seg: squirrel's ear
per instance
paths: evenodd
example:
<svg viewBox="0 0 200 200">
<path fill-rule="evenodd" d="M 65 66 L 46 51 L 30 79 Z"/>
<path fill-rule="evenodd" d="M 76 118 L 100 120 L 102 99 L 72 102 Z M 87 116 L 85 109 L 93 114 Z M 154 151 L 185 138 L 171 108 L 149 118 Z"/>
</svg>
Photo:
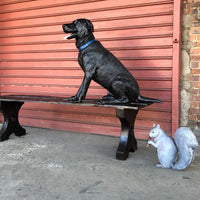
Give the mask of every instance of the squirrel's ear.
<svg viewBox="0 0 200 200">
<path fill-rule="evenodd" d="M 153 127 L 156 127 L 156 125 L 157 124 L 153 123 Z"/>
<path fill-rule="evenodd" d="M 160 125 L 158 123 L 157 127 L 160 128 Z"/>
</svg>

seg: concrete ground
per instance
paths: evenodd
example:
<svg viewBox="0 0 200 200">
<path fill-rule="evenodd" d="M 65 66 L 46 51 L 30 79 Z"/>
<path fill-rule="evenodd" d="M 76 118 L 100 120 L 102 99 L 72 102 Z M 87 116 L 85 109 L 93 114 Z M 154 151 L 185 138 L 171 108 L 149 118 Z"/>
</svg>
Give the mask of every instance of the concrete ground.
<svg viewBox="0 0 200 200">
<path fill-rule="evenodd" d="M 53 130 L 26 127 L 28 134 L 20 138 L 13 136 L 8 141 L 0 142 L 0 200 L 86 200 L 181 200 L 195 200 L 200 199 L 200 192 L 199 188 L 200 182 L 200 150 L 197 151 L 196 157 L 194 163 L 187 170 L 179 172 L 168 169 L 164 169 L 156 168 L 157 160 L 156 150 L 152 147 L 148 148 L 145 147 L 146 143 L 142 141 L 138 141 L 138 150 L 134 153 L 130 153 L 129 158 L 125 161 L 120 161 L 115 159 L 115 154 L 120 138 L 104 136 Z"/>
</svg>

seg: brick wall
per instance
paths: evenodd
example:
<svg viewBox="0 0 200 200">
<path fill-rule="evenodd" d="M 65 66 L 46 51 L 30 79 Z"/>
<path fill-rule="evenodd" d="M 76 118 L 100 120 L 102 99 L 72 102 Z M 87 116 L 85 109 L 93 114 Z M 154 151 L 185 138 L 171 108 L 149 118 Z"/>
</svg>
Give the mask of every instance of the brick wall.
<svg viewBox="0 0 200 200">
<path fill-rule="evenodd" d="M 183 0 L 183 12 L 182 35 L 182 65 L 181 88 L 181 117 L 180 122 L 181 126 L 188 126 L 193 128 L 197 130 L 200 126 L 200 19 L 198 19 L 198 9 L 200 9 L 200 0 Z"/>
</svg>

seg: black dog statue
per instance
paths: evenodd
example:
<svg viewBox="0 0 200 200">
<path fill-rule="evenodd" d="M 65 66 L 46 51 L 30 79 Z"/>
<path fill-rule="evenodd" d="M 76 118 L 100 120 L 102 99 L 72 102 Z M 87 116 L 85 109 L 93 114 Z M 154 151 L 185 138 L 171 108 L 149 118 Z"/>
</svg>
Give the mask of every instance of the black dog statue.
<svg viewBox="0 0 200 200">
<path fill-rule="evenodd" d="M 108 94 L 101 99 L 100 104 L 126 104 L 138 100 L 139 102 L 156 103 L 160 103 L 161 101 L 157 99 L 149 98 L 141 96 L 140 93 L 139 87 L 135 79 L 132 75 L 114 55 L 105 48 L 104 48 L 100 42 L 96 40 L 93 34 L 94 30 L 93 25 L 90 20 L 86 19 L 77 19 L 71 23 L 63 25 L 63 29 L 65 33 L 71 33 L 71 35 L 65 37 L 65 39 L 69 39 L 76 38 L 76 46 L 79 50 L 78 61 L 81 67 L 84 72 L 84 78 L 82 83 L 76 95 L 69 98 L 69 102 L 81 102 L 85 97 L 90 84 L 91 80 L 93 80 L 108 90 Z"/>
</svg>

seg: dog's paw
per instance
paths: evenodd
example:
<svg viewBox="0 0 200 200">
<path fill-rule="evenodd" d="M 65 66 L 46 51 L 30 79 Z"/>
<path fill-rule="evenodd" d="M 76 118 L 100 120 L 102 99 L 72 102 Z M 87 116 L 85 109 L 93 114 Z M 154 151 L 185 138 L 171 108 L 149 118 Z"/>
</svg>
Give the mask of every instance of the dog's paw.
<svg viewBox="0 0 200 200">
<path fill-rule="evenodd" d="M 103 99 L 100 99 L 95 103 L 100 104 L 104 104 L 103 101 L 104 103 Z"/>
<path fill-rule="evenodd" d="M 68 101 L 72 103 L 81 103 L 82 101 L 82 99 L 77 97 L 78 96 L 73 96 L 69 98 L 68 97 Z"/>
<path fill-rule="evenodd" d="M 101 99 L 97 101 L 97 105 L 98 104 L 104 105 L 109 104 L 109 100 L 107 99 Z"/>
<path fill-rule="evenodd" d="M 102 97 L 102 101 L 103 100 L 107 101 L 115 99 L 114 96 L 113 96 L 109 94 L 110 95 L 106 95 Z"/>
</svg>

